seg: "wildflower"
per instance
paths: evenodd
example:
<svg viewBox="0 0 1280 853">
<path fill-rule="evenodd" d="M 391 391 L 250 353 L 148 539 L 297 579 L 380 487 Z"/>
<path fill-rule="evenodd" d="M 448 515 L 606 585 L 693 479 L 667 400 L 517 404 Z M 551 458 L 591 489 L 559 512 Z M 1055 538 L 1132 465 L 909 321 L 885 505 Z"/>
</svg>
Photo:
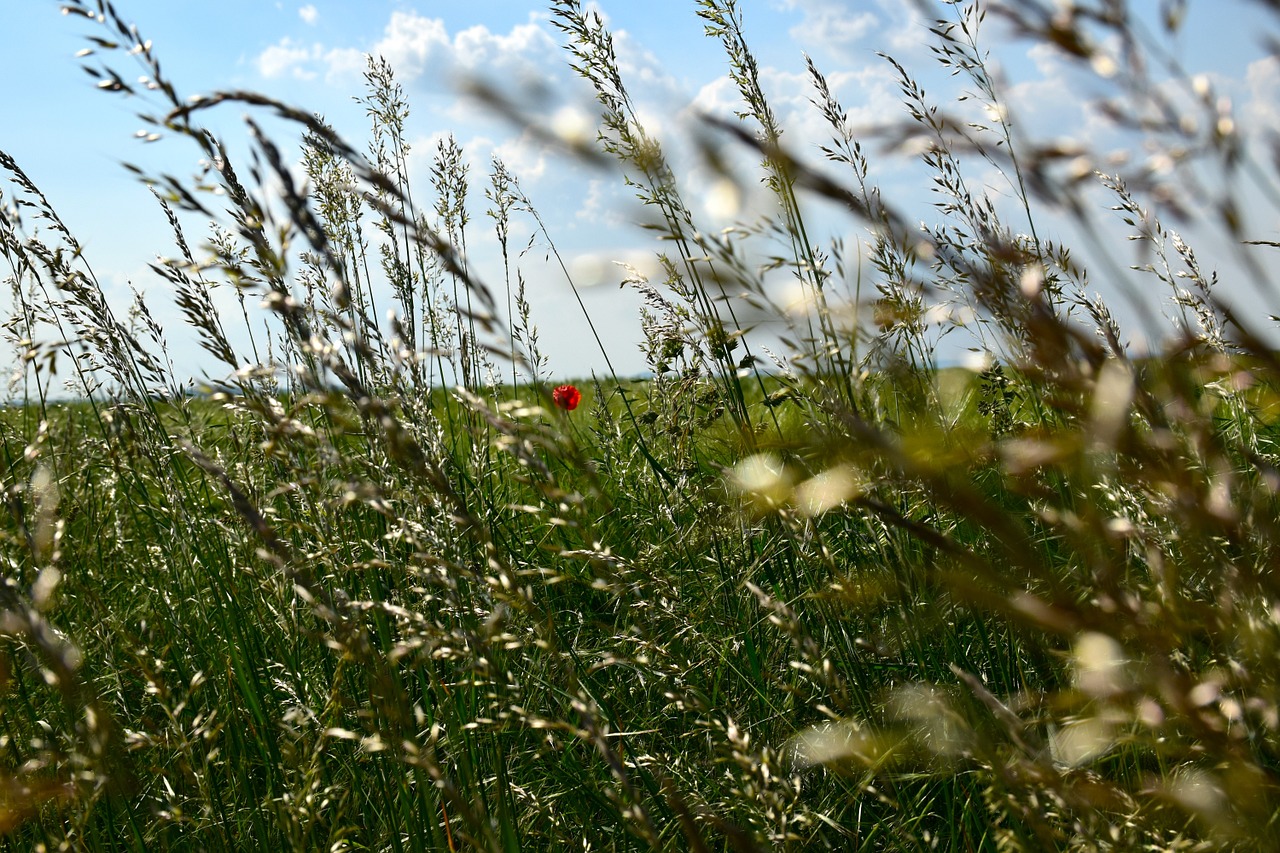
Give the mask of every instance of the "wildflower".
<svg viewBox="0 0 1280 853">
<path fill-rule="evenodd" d="M 552 398 L 555 405 L 567 411 L 571 411 L 577 407 L 581 399 L 581 392 L 574 386 L 569 384 L 556 387 L 552 393 Z"/>
</svg>

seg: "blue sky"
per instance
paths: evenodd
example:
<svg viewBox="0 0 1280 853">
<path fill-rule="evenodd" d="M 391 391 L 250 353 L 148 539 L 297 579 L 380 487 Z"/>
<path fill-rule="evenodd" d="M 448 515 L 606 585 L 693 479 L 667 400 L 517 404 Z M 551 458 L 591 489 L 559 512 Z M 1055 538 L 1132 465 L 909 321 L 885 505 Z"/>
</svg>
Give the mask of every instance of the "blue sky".
<svg viewBox="0 0 1280 853">
<path fill-rule="evenodd" d="M 653 247 L 634 224 L 642 215 L 615 177 L 586 171 L 458 97 L 455 81 L 473 74 L 517 93 L 522 79 L 536 79 L 557 94 L 548 111 L 559 125 L 589 127 L 591 103 L 571 71 L 546 7 L 516 0 L 398 0 L 279 2 L 256 0 L 117 0 L 116 8 L 151 40 L 166 72 L 187 95 L 229 88 L 256 89 L 325 116 L 343 135 L 362 145 L 367 123 L 353 97 L 361 94 L 365 54 L 379 53 L 391 61 L 414 109 L 409 129 L 422 181 L 436 140 L 452 132 L 469 153 L 479 228 L 483 228 L 483 185 L 489 157 L 496 152 L 517 173 L 585 285 L 589 311 L 605 331 L 613 359 L 625 373 L 641 369 L 636 297 L 619 289 L 611 260 L 639 260 Z M 183 176 L 196 172 L 196 152 L 173 139 L 146 146 L 133 138 L 143 104 L 97 91 L 74 57 L 95 28 L 59 13 L 56 0 L 9 0 L 0 12 L 7 45 L 0 57 L 3 85 L 0 148 L 10 153 L 46 193 L 79 238 L 112 297 L 124 303 L 130 285 L 146 292 L 154 312 L 174 328 L 171 339 L 180 369 L 197 375 L 203 368 L 198 351 L 178 330 L 166 285 L 147 270 L 148 261 L 173 252 L 162 214 L 145 189 L 119 166 L 126 160 Z M 944 104 L 957 84 L 935 70 L 927 52 L 928 35 L 904 0 L 741 0 L 746 30 L 762 70 L 762 81 L 800 153 L 811 155 L 825 138 L 804 74 L 802 50 L 815 58 L 857 124 L 874 124 L 903 115 L 890 69 L 875 53 L 885 51 L 902 60 Z M 737 106 L 718 42 L 705 37 L 692 0 L 600 1 L 643 115 L 662 131 L 674 134 L 688 106 L 726 115 Z M 1241 0 L 1191 0 L 1187 24 L 1172 46 L 1176 58 L 1232 97 L 1235 114 L 1249 131 L 1280 126 L 1280 70 L 1262 46 L 1262 34 L 1277 31 L 1276 20 Z M 1148 155 L 1136 140 L 1112 134 L 1082 96 L 1095 93 L 1049 49 L 996 39 L 986 39 L 1011 85 L 1010 97 L 1023 131 L 1036 138 L 1075 137 L 1089 143 L 1131 148 L 1131 164 Z M 528 268 L 534 315 L 556 375 L 580 375 L 601 365 L 566 286 L 557 272 Z M 927 214 L 927 184 L 908 167 L 889 164 L 881 175 L 888 193 Z M 1280 238 L 1276 211 L 1259 206 L 1250 223 L 1259 239 Z M 245 138 L 237 107 L 218 115 L 217 126 L 235 146 Z M 697 199 L 709 200 L 695 164 L 682 173 Z M 818 209 L 814 220 L 845 233 L 853 226 Z M 709 225 L 730 225 L 724 211 L 709 204 L 704 211 Z M 476 263 L 492 260 L 492 246 L 476 236 Z"/>
</svg>

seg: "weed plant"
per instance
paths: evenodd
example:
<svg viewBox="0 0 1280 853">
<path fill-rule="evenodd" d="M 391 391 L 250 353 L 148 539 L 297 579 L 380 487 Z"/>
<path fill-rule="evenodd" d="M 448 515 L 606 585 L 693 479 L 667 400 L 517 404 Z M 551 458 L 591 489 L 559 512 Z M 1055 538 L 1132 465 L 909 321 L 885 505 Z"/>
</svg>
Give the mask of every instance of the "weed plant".
<svg viewBox="0 0 1280 853">
<path fill-rule="evenodd" d="M 1280 367 L 1266 329 L 1230 310 L 1218 279 L 1162 219 L 1199 211 L 1237 245 L 1250 237 L 1231 194 L 1190 206 L 1206 175 L 1242 176 L 1271 187 L 1277 177 L 1211 89 L 1166 66 L 1172 85 L 1150 83 L 1164 56 L 1125 3 L 955 2 L 927 5 L 937 59 L 969 87 L 969 100 L 941 108 L 895 59 L 905 114 L 879 128 L 857 128 L 812 60 L 812 99 L 831 139 L 790 139 L 770 105 L 735 1 L 699 0 L 696 6 L 742 97 L 741 120 L 703 126 L 706 153 L 750 152 L 775 203 L 769 217 L 724 231 L 701 228 L 660 140 L 641 125 L 605 24 L 575 0 L 550 5 L 573 65 L 599 97 L 600 146 L 580 156 L 615 161 L 661 236 L 661 284 L 634 271 L 651 379 L 602 376 L 572 413 L 554 406 L 527 273 L 538 260 L 511 243 L 512 223 L 526 217 L 556 269 L 566 271 L 534 202 L 502 161 L 476 176 L 453 139 L 438 145 L 426 187 L 409 183 L 406 97 L 385 60 L 370 58 L 363 98 L 372 131 L 363 151 L 305 112 L 245 91 L 188 100 L 164 74 L 152 45 L 105 0 L 64 0 L 95 43 L 85 65 L 105 91 L 143 95 L 155 132 L 187 138 L 208 168 L 190 183 L 138 169 L 173 226 L 174 248 L 152 268 L 171 288 L 189 329 L 162 329 L 140 295 L 124 317 L 109 305 L 84 249 L 36 185 L 7 154 L 0 240 L 12 302 L 4 332 L 20 366 L 0 427 L 6 517 L 0 532 L 0 848 L 115 850 L 1275 850 L 1280 843 L 1280 668 L 1276 420 Z M 1021 137 L 981 42 L 985 16 L 1107 78 L 1110 111 L 1186 162 L 1173 173 L 1095 174 L 1090 153 Z M 1156 352 L 1139 357 L 1074 256 L 1048 232 L 1048 211 L 1073 214 L 1100 269 L 1121 283 L 1096 214 L 1103 191 L 1177 308 Z M 880 192 L 866 154 L 872 141 L 918 152 L 939 201 L 924 227 Z M 166 355 L 170 335 L 193 333 L 224 378 L 197 394 Z M 201 121 L 228 103 L 250 108 L 251 163 L 243 168 Z M 303 185 L 255 118 L 267 112 L 298 127 Z M 861 237 L 822 243 L 810 212 L 817 198 L 838 202 Z M 985 361 L 979 372 L 939 366 L 940 339 L 965 336 Z M 479 222 L 497 234 L 501 268 L 478 270 L 465 249 Z M 1241 246 L 1237 267 L 1266 288 L 1265 246 Z M 806 311 L 786 309 L 771 281 L 784 269 L 804 291 Z M 997 208 L 974 168 L 1004 175 L 1017 203 Z M 761 315 L 786 325 L 778 347 L 751 329 Z M 184 233 L 189 213 L 216 222 L 201 243 Z M 1169 35 L 1184 4 L 1164 4 Z"/>
</svg>

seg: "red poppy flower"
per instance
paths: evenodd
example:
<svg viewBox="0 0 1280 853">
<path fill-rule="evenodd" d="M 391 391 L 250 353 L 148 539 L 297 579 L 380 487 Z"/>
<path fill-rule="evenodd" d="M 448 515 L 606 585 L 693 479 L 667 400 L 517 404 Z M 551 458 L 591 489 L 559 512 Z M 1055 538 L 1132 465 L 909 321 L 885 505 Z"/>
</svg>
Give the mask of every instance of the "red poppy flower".
<svg viewBox="0 0 1280 853">
<path fill-rule="evenodd" d="M 567 411 L 572 411 L 577 407 L 581 399 L 581 393 L 575 386 L 567 384 L 556 387 L 552 393 L 552 398 L 555 405 Z"/>
</svg>

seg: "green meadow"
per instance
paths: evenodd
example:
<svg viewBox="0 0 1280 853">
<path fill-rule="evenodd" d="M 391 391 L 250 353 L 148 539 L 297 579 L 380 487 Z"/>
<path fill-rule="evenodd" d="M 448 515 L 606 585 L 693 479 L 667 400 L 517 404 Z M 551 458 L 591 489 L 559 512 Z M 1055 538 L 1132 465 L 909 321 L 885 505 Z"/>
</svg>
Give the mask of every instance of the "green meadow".
<svg viewBox="0 0 1280 853">
<path fill-rule="evenodd" d="M 163 329 L 141 299 L 128 311 L 109 304 L 81 242 L 18 163 L 1 153 L 0 269 L 12 298 L 2 329 L 17 371 L 0 427 L 0 849 L 121 851 L 806 850 L 875 851 L 1265 851 L 1280 848 L 1280 417 L 1280 359 L 1271 343 L 1275 319 L 1234 313 L 1231 286 L 1162 219 L 1168 197 L 1022 141 L 1000 110 L 1002 88 L 985 64 L 985 3 L 940 4 L 936 56 L 969 86 L 987 124 L 957 122 L 899 66 L 904 110 L 883 138 L 909 141 L 938 194 L 925 227 L 876 188 L 872 145 L 811 63 L 813 106 L 829 138 L 800 140 L 777 125 L 733 0 L 696 3 L 743 102 L 741 123 L 703 127 L 708 151 L 747 153 L 775 201 L 765 219 L 704 233 L 660 142 L 637 119 L 606 26 L 574 0 L 551 4 L 567 55 L 598 95 L 600 138 L 578 155 L 614 162 L 654 232 L 658 276 L 637 275 L 647 375 L 552 376 L 540 349 L 537 295 L 524 286 L 529 256 L 508 239 L 513 221 L 533 222 L 549 265 L 559 257 L 535 205 L 503 163 L 473 175 L 456 143 L 442 144 L 427 185 L 406 184 L 405 95 L 385 63 L 368 65 L 369 141 L 343 141 L 317 117 L 257 95 L 230 92 L 193 102 L 159 65 L 164 51 L 106 3 L 69 0 L 67 10 L 99 38 L 91 66 L 109 98 L 135 86 L 116 64 L 142 62 L 163 109 L 150 118 L 214 165 L 192 182 L 140 170 L 175 229 L 155 266 L 187 324 Z M 1150 351 L 1139 354 L 1093 283 L 1115 270 L 1050 240 L 1049 214 L 1099 208 L 1113 223 L 1115 258 L 1145 252 L 1136 276 L 1172 304 Z M 1058 45 L 1087 70 L 1132 21 L 1124 16 L 1038 16 L 1016 2 L 1027 37 Z M 293 125 L 301 144 L 254 135 L 252 163 L 236 163 L 202 121 L 222 104 Z M 1276 162 L 1253 158 L 1219 122 L 1196 150 L 1198 169 L 1251 169 L 1274 182 Z M 218 379 L 191 386 L 164 345 L 179 335 L 198 339 Z M 982 193 L 973 169 L 996 169 L 1016 191 L 1011 220 Z M 475 229 L 494 229 L 503 256 L 482 269 L 464 251 Z M 939 357 L 943 342 L 963 338 L 975 357 L 960 367 Z M 1239 268 L 1264 276 L 1273 246 L 1253 246 Z M 813 217 L 838 209 L 845 240 L 827 240 Z M 802 309 L 783 303 L 774 284 L 780 272 L 805 295 Z M 1229 208 L 1206 209 L 1204 227 L 1233 233 Z M 1137 76 L 1117 75 L 1119 97 L 1149 97 Z M 205 214 L 218 222 L 206 233 L 187 232 Z"/>
</svg>

